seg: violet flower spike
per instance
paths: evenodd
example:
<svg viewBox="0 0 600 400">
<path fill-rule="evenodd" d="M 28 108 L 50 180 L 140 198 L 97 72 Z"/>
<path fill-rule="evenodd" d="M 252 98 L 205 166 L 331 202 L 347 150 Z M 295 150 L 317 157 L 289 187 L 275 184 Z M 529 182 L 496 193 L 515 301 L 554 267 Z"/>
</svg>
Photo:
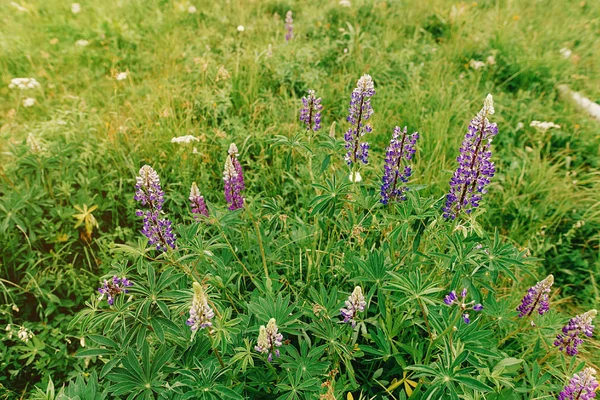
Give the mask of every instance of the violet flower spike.
<svg viewBox="0 0 600 400">
<path fill-rule="evenodd" d="M 308 131 L 312 130 L 316 133 L 321 127 L 321 111 L 323 107 L 321 104 L 321 98 L 316 98 L 315 91 L 313 90 L 308 90 L 308 94 L 306 97 L 302 97 L 303 106 L 300 112 L 300 121 L 306 125 L 306 130 Z"/>
<path fill-rule="evenodd" d="M 224 173 L 223 174 L 225 198 L 229 206 L 229 210 L 236 210 L 244 207 L 244 199 L 242 195 L 242 192 L 245 188 L 243 173 L 241 165 L 238 159 L 238 147 L 232 142 L 228 151 L 228 156 L 225 163 Z"/>
<path fill-rule="evenodd" d="M 483 195 L 487 192 L 487 187 L 495 173 L 495 166 L 491 159 L 491 143 L 493 138 L 498 132 L 497 124 L 489 122 L 488 116 L 494 114 L 493 97 L 488 93 L 483 107 L 471 122 L 460 149 L 460 154 L 457 158 L 459 165 L 450 181 L 450 190 L 446 197 L 446 203 L 443 209 L 443 217 L 454 220 L 462 210 L 468 214 L 478 207 Z"/>
<path fill-rule="evenodd" d="M 565 351 L 568 355 L 573 356 L 578 355 L 578 346 L 584 342 L 582 336 L 592 337 L 594 328 L 593 321 L 597 314 L 597 310 L 593 309 L 583 314 L 578 315 L 570 320 L 567 325 L 562 328 L 562 333 L 557 335 L 554 344 L 554 346 L 558 347 L 560 351 Z"/>
<path fill-rule="evenodd" d="M 116 297 L 120 294 L 130 292 L 125 288 L 133 286 L 133 284 L 127 278 L 123 277 L 120 278 L 115 275 L 111 280 L 104 280 L 103 285 L 97 290 L 100 294 L 99 300 L 102 300 L 107 295 L 107 303 L 112 306 Z"/>
<path fill-rule="evenodd" d="M 462 313 L 462 318 L 464 323 L 467 324 L 471 323 L 470 315 L 466 310 L 472 310 L 478 312 L 483 310 L 483 304 L 475 304 L 476 301 L 466 302 L 467 293 L 467 289 L 465 287 L 461 292 L 459 300 L 459 298 L 454 290 L 444 297 L 444 303 L 449 306 L 458 305 Z"/>
<path fill-rule="evenodd" d="M 293 37 L 293 20 L 292 11 L 290 10 L 286 12 L 285 24 L 286 34 L 285 39 L 286 41 L 290 41 Z"/>
<path fill-rule="evenodd" d="M 207 217 L 209 216 L 208 210 L 203 196 L 202 196 L 196 183 L 194 181 L 191 186 L 190 194 L 189 199 L 191 203 L 191 211 L 195 219 L 198 220 L 200 215 Z"/>
<path fill-rule="evenodd" d="M 539 282 L 528 290 L 527 294 L 523 298 L 521 304 L 517 307 L 516 311 L 519 311 L 519 318 L 531 316 L 536 309 L 537 308 L 539 315 L 542 315 L 549 310 L 549 294 L 554 281 L 553 275 L 550 275 L 543 280 Z"/>
<path fill-rule="evenodd" d="M 403 160 L 407 161 L 411 160 L 416 151 L 415 145 L 420 135 L 416 132 L 409 136 L 407 134 L 407 126 L 402 130 L 396 125 L 389 146 L 386 151 L 386 156 L 381 188 L 381 198 L 380 203 L 387 204 L 391 201 L 402 201 L 406 200 L 405 192 L 408 190 L 406 184 L 412 173 L 412 169 L 410 165 L 406 165 L 402 166 Z"/>
<path fill-rule="evenodd" d="M 210 328 L 212 325 L 211 321 L 215 314 L 212 308 L 208 304 L 208 299 L 200 283 L 194 281 L 193 285 L 194 293 L 191 307 L 189 312 L 190 316 L 186 323 L 193 332 L 192 339 L 196 331 L 206 328 Z"/>
<path fill-rule="evenodd" d="M 362 290 L 360 286 L 356 286 L 351 294 L 345 302 L 345 307 L 340 309 L 340 313 L 344 318 L 343 323 L 351 323 L 352 328 L 356 328 L 356 319 L 358 312 L 364 312 L 366 303 Z"/>
<path fill-rule="evenodd" d="M 255 348 L 255 350 L 261 353 L 268 353 L 268 362 L 272 361 L 273 353 L 278 357 L 280 356 L 280 351 L 276 348 L 282 346 L 283 342 L 283 335 L 277 331 L 278 329 L 275 318 L 271 318 L 268 323 L 266 327 L 263 325 L 260 326 L 258 339 Z"/>
<path fill-rule="evenodd" d="M 361 138 L 367 133 L 372 131 L 371 126 L 365 123 L 373 113 L 371 102 L 371 98 L 375 93 L 373 81 L 370 75 L 366 74 L 357 81 L 357 87 L 353 90 L 349 107 L 349 114 L 346 120 L 351 123 L 351 128 L 346 132 L 344 138 L 346 143 L 345 146 L 347 153 L 345 156 L 345 160 L 350 167 L 360 161 L 364 164 L 368 164 L 368 156 L 369 144 L 366 142 L 361 142 Z"/>
<path fill-rule="evenodd" d="M 599 386 L 596 376 L 596 373 L 595 369 L 589 367 L 577 374 L 574 374 L 569 383 L 559 394 L 557 400 L 590 400 L 596 398 L 596 390 Z"/>
</svg>

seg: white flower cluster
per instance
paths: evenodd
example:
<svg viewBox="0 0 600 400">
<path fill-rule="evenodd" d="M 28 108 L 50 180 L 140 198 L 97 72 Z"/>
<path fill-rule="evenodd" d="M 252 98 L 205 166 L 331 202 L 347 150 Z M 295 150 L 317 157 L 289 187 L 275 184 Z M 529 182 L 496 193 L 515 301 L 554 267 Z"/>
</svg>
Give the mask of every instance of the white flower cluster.
<svg viewBox="0 0 600 400">
<path fill-rule="evenodd" d="M 39 88 L 40 86 L 39 82 L 37 82 L 35 78 L 13 78 L 10 83 L 8 87 L 10 88 L 8 89 L 13 89 L 17 88 L 21 90 L 25 90 Z"/>
<path fill-rule="evenodd" d="M 171 143 L 190 143 L 194 141 L 199 141 L 199 139 L 194 136 L 190 135 L 184 135 L 186 136 L 174 137 L 171 139 Z"/>
<path fill-rule="evenodd" d="M 535 120 L 530 123 L 530 126 L 540 130 L 544 132 L 552 128 L 560 129 L 560 125 L 558 125 L 553 122 L 543 121 L 543 122 Z"/>
<path fill-rule="evenodd" d="M 7 333 L 7 337 L 11 340 L 13 336 L 15 331 L 16 331 L 16 327 L 20 327 L 19 328 L 16 334 L 19 339 L 20 340 L 25 343 L 26 343 L 31 339 L 35 336 L 34 335 L 32 331 L 28 329 L 23 326 L 14 326 L 15 330 L 10 324 L 8 325 L 7 325 L 5 329 Z"/>
</svg>

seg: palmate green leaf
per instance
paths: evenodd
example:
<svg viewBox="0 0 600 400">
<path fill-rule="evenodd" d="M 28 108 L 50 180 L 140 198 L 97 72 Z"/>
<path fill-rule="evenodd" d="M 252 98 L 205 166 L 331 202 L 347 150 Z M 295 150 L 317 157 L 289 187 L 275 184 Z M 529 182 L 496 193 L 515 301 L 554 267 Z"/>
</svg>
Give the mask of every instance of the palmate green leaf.
<svg viewBox="0 0 600 400">
<path fill-rule="evenodd" d="M 477 380 L 467 376 L 459 375 L 455 375 L 453 378 L 460 383 L 470 388 L 484 393 L 493 391 L 493 389 L 487 385 Z"/>
</svg>

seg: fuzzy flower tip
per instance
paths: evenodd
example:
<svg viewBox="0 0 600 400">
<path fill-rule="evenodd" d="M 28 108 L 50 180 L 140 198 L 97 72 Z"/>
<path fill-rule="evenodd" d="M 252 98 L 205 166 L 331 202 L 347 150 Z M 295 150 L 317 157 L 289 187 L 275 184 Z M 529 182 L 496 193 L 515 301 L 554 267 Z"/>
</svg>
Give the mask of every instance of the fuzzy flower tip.
<svg viewBox="0 0 600 400">
<path fill-rule="evenodd" d="M 194 293 L 191 307 L 189 312 L 190 316 L 186 323 L 194 333 L 195 332 L 200 329 L 208 328 L 212 326 L 211 320 L 215 315 L 213 310 L 208 304 L 208 299 L 202 287 L 198 282 L 194 282 L 193 285 Z"/>
<path fill-rule="evenodd" d="M 405 186 L 412 173 L 412 169 L 410 165 L 403 165 L 403 161 L 407 162 L 411 160 L 416 151 L 415 145 L 420 135 L 416 132 L 411 135 L 407 135 L 407 126 L 402 130 L 397 125 L 394 130 L 390 144 L 387 149 L 381 188 L 381 203 L 387 204 L 391 201 L 398 200 L 406 200 L 405 192 L 409 189 Z"/>
<path fill-rule="evenodd" d="M 113 305 L 116 297 L 121 293 L 128 293 L 127 287 L 134 285 L 127 278 L 123 277 L 120 278 L 115 276 L 110 280 L 105 280 L 102 286 L 97 290 L 100 294 L 99 300 L 103 299 L 106 294 L 107 298 L 108 305 Z"/>
<path fill-rule="evenodd" d="M 477 304 L 473 301 L 469 302 L 466 302 L 467 293 L 467 289 L 465 287 L 460 294 L 460 300 L 455 291 L 451 291 L 444 299 L 444 303 L 449 306 L 458 305 L 462 313 L 462 319 L 465 324 L 469 324 L 471 321 L 468 311 L 471 310 L 479 312 L 483 310 L 483 304 Z"/>
<path fill-rule="evenodd" d="M 596 371 L 592 368 L 586 368 L 581 372 L 574 375 L 569 382 L 560 393 L 557 400 L 588 400 L 596 398 L 596 390 L 599 386 L 596 376 Z"/>
<path fill-rule="evenodd" d="M 223 177 L 225 198 L 229 206 L 229 210 L 234 210 L 243 208 L 244 204 L 244 199 L 242 195 L 242 192 L 245 188 L 243 173 L 241 165 L 238 159 L 238 150 L 236 145 L 232 143 L 228 151 L 228 156 L 225 163 Z"/>
<path fill-rule="evenodd" d="M 209 216 L 208 210 L 203 196 L 202 196 L 196 183 L 194 181 L 191 186 L 190 194 L 189 199 L 191 203 L 191 210 L 193 215 L 195 219 L 199 219 L 200 215 L 207 217 Z"/>
<path fill-rule="evenodd" d="M 539 314 L 542 315 L 549 310 L 549 294 L 554 281 L 553 275 L 550 275 L 543 280 L 539 282 L 528 290 L 527 294 L 523 298 L 521 304 L 517 307 L 516 311 L 519 311 L 519 317 L 530 316 L 537 309 Z"/>
<path fill-rule="evenodd" d="M 136 211 L 136 215 L 143 217 L 143 227 L 141 232 L 148 238 L 150 244 L 156 246 L 157 250 L 166 252 L 167 248 L 175 248 L 176 237 L 173 231 L 171 221 L 161 217 L 162 213 L 162 206 L 164 202 L 164 193 L 161 188 L 159 176 L 153 168 L 148 165 L 144 165 L 139 171 L 139 175 L 136 179 L 135 194 L 134 199 L 140 202 L 148 210 L 140 210 Z"/>
<path fill-rule="evenodd" d="M 285 39 L 286 41 L 290 41 L 293 37 L 293 18 L 292 11 L 290 10 L 286 12 L 285 24 L 286 34 Z"/>
<path fill-rule="evenodd" d="M 255 348 L 255 350 L 261 353 L 268 353 L 268 361 L 271 362 L 272 361 L 273 353 L 279 358 L 280 354 L 278 347 L 282 346 L 283 340 L 283 335 L 277 331 L 278 329 L 275 318 L 271 318 L 268 323 L 266 327 L 263 325 L 260 326 L 258 339 Z"/>
<path fill-rule="evenodd" d="M 361 142 L 361 138 L 367 133 L 372 131 L 371 126 L 365 123 L 373 113 L 371 102 L 371 98 L 375 93 L 373 81 L 370 75 L 366 74 L 357 81 L 357 87 L 353 90 L 349 107 L 349 114 L 346 120 L 351 123 L 351 128 L 346 132 L 344 138 L 346 143 L 345 146 L 347 153 L 344 159 L 350 166 L 360 160 L 363 163 L 367 165 L 369 145 L 367 142 Z"/>
<path fill-rule="evenodd" d="M 483 195 L 487 192 L 487 187 L 495 173 L 495 167 L 491 159 L 491 143 L 493 138 L 498 132 L 497 124 L 489 122 L 488 116 L 494 114 L 494 109 L 492 96 L 488 94 L 483 107 L 471 122 L 460 149 L 460 154 L 457 158 L 459 165 L 450 181 L 450 190 L 446 197 L 446 203 L 442 210 L 445 218 L 455 219 L 461 210 L 468 214 L 478 207 Z"/>
<path fill-rule="evenodd" d="M 355 319 L 359 311 L 360 312 L 364 312 L 366 303 L 362 290 L 360 286 L 356 286 L 351 294 L 345 302 L 345 307 L 340 309 L 340 313 L 344 318 L 343 323 L 351 323 L 352 328 L 356 328 L 356 321 Z"/>
<path fill-rule="evenodd" d="M 578 315 L 570 320 L 568 324 L 562 328 L 562 333 L 557 335 L 554 344 L 554 346 L 558 347 L 560 351 L 564 351 L 571 356 L 578 354 L 578 346 L 584 342 L 582 336 L 592 337 L 594 328 L 593 321 L 597 314 L 597 310 L 594 309 L 580 315 Z"/>
<path fill-rule="evenodd" d="M 300 121 L 306 125 L 306 130 L 308 131 L 312 130 L 316 133 L 321 127 L 321 111 L 323 107 L 321 104 L 321 98 L 316 98 L 315 91 L 313 90 L 308 90 L 308 94 L 306 97 L 302 97 L 303 106 L 300 112 Z"/>
</svg>

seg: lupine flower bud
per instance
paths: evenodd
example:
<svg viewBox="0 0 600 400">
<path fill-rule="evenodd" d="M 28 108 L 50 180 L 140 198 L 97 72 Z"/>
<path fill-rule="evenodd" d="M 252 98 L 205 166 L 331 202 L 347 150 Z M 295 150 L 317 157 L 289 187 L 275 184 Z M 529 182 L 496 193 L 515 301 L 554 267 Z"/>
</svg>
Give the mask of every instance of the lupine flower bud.
<svg viewBox="0 0 600 400">
<path fill-rule="evenodd" d="M 402 160 L 410 161 L 416 150 L 415 145 L 420 135 L 416 132 L 408 137 L 406 126 L 403 131 L 396 125 L 389 147 L 387 148 L 381 190 L 381 203 L 386 204 L 390 201 L 406 200 L 405 192 L 408 189 L 405 184 L 408 180 L 412 173 L 411 165 L 402 166 Z"/>
<path fill-rule="evenodd" d="M 345 302 L 345 308 L 341 308 L 340 311 L 341 314 L 344 318 L 343 323 L 351 323 L 352 328 L 356 328 L 356 321 L 355 319 L 359 311 L 360 312 L 364 312 L 366 303 L 362 290 L 360 286 L 356 286 L 351 294 Z"/>
<path fill-rule="evenodd" d="M 461 293 L 461 299 L 458 298 L 455 291 L 451 291 L 444 299 L 444 303 L 449 306 L 456 305 L 460 307 L 462 314 L 462 318 L 464 323 L 469 324 L 471 320 L 470 321 L 470 316 L 467 310 L 471 310 L 479 312 L 483 310 L 483 304 L 473 304 L 476 302 L 472 301 L 467 303 L 466 300 L 467 294 L 467 290 L 468 289 L 464 288 Z"/>
<path fill-rule="evenodd" d="M 278 329 L 275 318 L 271 318 L 268 323 L 266 327 L 263 325 L 260 326 L 258 339 L 255 348 L 255 350 L 261 353 L 268 353 L 268 362 L 272 361 L 273 352 L 278 358 L 280 355 L 280 351 L 276 348 L 281 346 L 283 342 L 283 335 L 280 333 L 278 333 Z"/>
<path fill-rule="evenodd" d="M 565 350 L 566 353 L 571 356 L 578 354 L 578 347 L 584 341 L 580 336 L 592 337 L 594 328 L 593 321 L 598 312 L 594 309 L 572 318 L 567 325 L 563 327 L 562 334 L 558 334 L 554 343 L 554 346 L 558 347 L 560 351 Z"/>
<path fill-rule="evenodd" d="M 549 310 L 549 304 L 548 293 L 550 293 L 554 280 L 553 275 L 550 275 L 543 280 L 539 282 L 534 286 L 529 289 L 527 294 L 523 298 L 521 304 L 516 310 L 519 311 L 519 317 L 530 316 L 537 308 L 540 315 L 542 315 Z"/>
<path fill-rule="evenodd" d="M 234 210 L 243 208 L 244 204 L 244 199 L 242 196 L 242 192 L 245 188 L 243 173 L 241 165 L 237 158 L 238 154 L 238 150 L 236 145 L 232 143 L 229 148 L 223 175 L 225 199 L 229 205 L 229 210 Z"/>
<path fill-rule="evenodd" d="M 450 181 L 450 190 L 447 196 L 443 214 L 445 218 L 455 219 L 459 212 L 463 211 L 469 214 L 478 206 L 483 194 L 488 193 L 486 188 L 495 172 L 495 166 L 491 159 L 491 145 L 492 139 L 498 132 L 497 124 L 489 122 L 488 116 L 494 114 L 493 99 L 488 93 L 483 107 L 471 122 L 460 149 L 460 154 L 457 158 L 459 165 Z"/>
<path fill-rule="evenodd" d="M 189 199 L 191 203 L 191 212 L 197 220 L 200 215 L 207 217 L 209 216 L 207 207 L 204 198 L 201 194 L 196 183 L 194 181 L 191 187 Z"/>
<path fill-rule="evenodd" d="M 120 278 L 115 276 L 110 280 L 104 280 L 103 286 L 97 289 L 100 294 L 99 300 L 103 299 L 106 294 L 107 298 L 108 305 L 113 305 L 116 297 L 121 293 L 128 293 L 127 287 L 130 287 L 134 285 L 125 277 Z"/>
<path fill-rule="evenodd" d="M 190 316 L 186 323 L 190 328 L 194 332 L 200 329 L 207 328 L 212 326 L 211 320 L 215 315 L 213 310 L 208 304 L 208 299 L 200 283 L 194 282 L 193 284 L 194 294 L 191 307 L 189 312 Z"/>
<path fill-rule="evenodd" d="M 365 74 L 357 81 L 357 86 L 352 93 L 347 120 L 352 126 L 346 133 L 344 137 L 346 142 L 345 148 L 347 149 L 347 153 L 345 157 L 346 162 L 351 165 L 359 160 L 363 163 L 367 165 L 369 144 L 365 142 L 360 141 L 365 134 L 372 131 L 371 126 L 365 123 L 373 113 L 371 102 L 371 98 L 375 93 L 373 81 L 369 74 Z"/>
<path fill-rule="evenodd" d="M 307 130 L 308 131 L 312 130 L 316 132 L 321 128 L 321 111 L 323 107 L 321 104 L 321 98 L 316 98 L 315 91 L 313 90 L 308 90 L 308 96 L 302 98 L 303 107 L 300 113 L 300 121 L 306 124 Z"/>
<path fill-rule="evenodd" d="M 293 38 L 293 22 L 292 11 L 290 10 L 286 13 L 285 24 L 286 34 L 285 38 L 287 42 Z"/>
<path fill-rule="evenodd" d="M 569 382 L 560 393 L 557 400 L 588 400 L 596 398 L 596 389 L 600 386 L 595 375 L 596 373 L 595 369 L 591 368 L 586 368 L 581 372 L 574 375 Z"/>
</svg>

